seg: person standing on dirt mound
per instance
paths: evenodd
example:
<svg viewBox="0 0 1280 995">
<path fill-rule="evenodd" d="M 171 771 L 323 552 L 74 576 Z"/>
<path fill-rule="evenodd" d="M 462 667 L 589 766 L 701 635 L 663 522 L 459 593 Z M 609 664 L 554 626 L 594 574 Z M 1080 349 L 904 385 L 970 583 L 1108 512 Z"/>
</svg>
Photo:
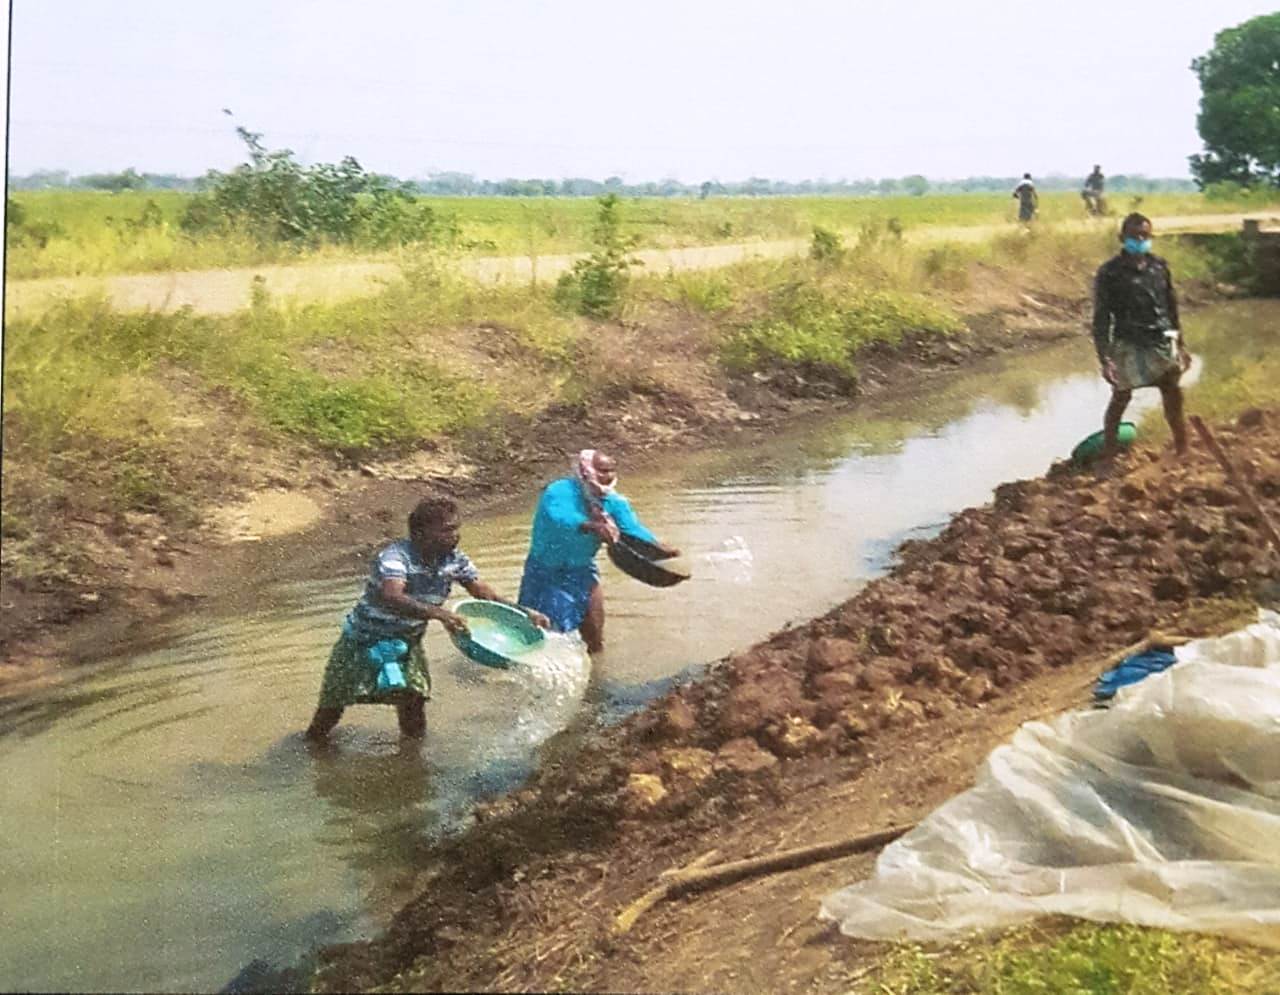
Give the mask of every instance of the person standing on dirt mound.
<svg viewBox="0 0 1280 995">
<path fill-rule="evenodd" d="M 1104 446 L 1101 458 L 1105 468 L 1118 453 L 1118 427 L 1135 388 L 1156 386 L 1161 392 L 1165 417 L 1172 433 L 1176 452 L 1184 455 L 1188 445 L 1180 378 L 1191 363 L 1180 330 L 1178 309 L 1171 271 L 1165 260 L 1151 253 L 1153 225 L 1143 214 L 1132 213 L 1123 220 L 1120 231 L 1122 251 L 1099 268 L 1095 277 L 1092 333 L 1103 378 L 1112 386 L 1112 396 L 1104 415 Z"/>
<path fill-rule="evenodd" d="M 1021 222 L 1028 223 L 1035 218 L 1038 210 L 1038 194 L 1032 181 L 1030 173 L 1024 173 L 1022 179 L 1014 189 L 1012 196 L 1019 200 L 1019 208 L 1018 217 Z"/>
<path fill-rule="evenodd" d="M 409 536 L 385 546 L 374 556 L 363 594 L 345 620 L 326 667 L 317 709 L 305 735 L 310 740 L 323 740 L 338 723 L 346 706 L 359 703 L 396 705 L 402 735 L 419 739 L 425 734 L 425 702 L 430 696 L 431 680 L 421 642 L 429 619 L 439 620 L 450 633 L 467 630 L 465 619 L 442 607 L 454 582 L 459 584 L 475 597 L 512 605 L 481 580 L 469 557 L 457 549 L 460 525 L 457 503 L 449 497 L 429 497 L 419 502 L 408 517 Z M 524 608 L 531 619 L 544 628 L 550 625 L 545 615 Z"/>
<path fill-rule="evenodd" d="M 668 556 L 678 556 L 680 551 L 659 542 L 637 517 L 627 499 L 616 491 L 617 471 L 613 458 L 595 449 L 583 449 L 572 461 L 573 473 L 549 483 L 540 496 L 532 524 L 530 549 L 524 568 L 518 600 L 546 614 L 557 629 L 564 632 L 579 630 L 589 652 L 596 653 L 603 649 L 604 599 L 595 558 L 602 543 L 614 544 L 623 533 L 656 545 Z"/>
</svg>

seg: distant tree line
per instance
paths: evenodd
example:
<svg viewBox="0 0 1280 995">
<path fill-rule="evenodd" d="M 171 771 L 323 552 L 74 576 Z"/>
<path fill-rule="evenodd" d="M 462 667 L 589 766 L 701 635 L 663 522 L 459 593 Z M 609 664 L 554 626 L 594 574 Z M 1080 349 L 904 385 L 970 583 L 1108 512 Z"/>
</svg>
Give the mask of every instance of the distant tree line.
<svg viewBox="0 0 1280 995">
<path fill-rule="evenodd" d="M 38 190 L 61 189 L 96 190 L 114 192 L 133 190 L 169 190 L 192 191 L 199 189 L 203 179 L 182 176 L 175 174 L 139 173 L 132 167 L 121 172 L 74 175 L 64 170 L 40 170 L 24 176 L 9 176 L 9 190 Z"/>
<path fill-rule="evenodd" d="M 438 197 L 596 197 L 612 193 L 622 197 L 805 196 L 888 196 L 1009 191 L 1015 186 L 1019 177 L 982 176 L 951 180 L 932 180 L 918 174 L 897 178 L 784 181 L 752 176 L 742 181 L 686 183 L 674 179 L 629 183 L 614 175 L 601 181 L 587 178 L 489 180 L 458 172 L 442 172 L 406 181 L 382 174 L 365 174 L 391 188 Z M 73 175 L 66 171 L 41 171 L 9 178 L 9 190 L 75 189 L 109 191 L 144 190 L 173 190 L 197 192 L 209 189 L 213 173 L 198 178 L 142 172 L 130 168 L 118 173 Z M 1119 174 L 1106 178 L 1109 193 L 1192 192 L 1198 188 L 1192 179 Z M 1041 191 L 1078 191 L 1084 182 L 1082 177 L 1054 174 L 1034 179 Z"/>
</svg>

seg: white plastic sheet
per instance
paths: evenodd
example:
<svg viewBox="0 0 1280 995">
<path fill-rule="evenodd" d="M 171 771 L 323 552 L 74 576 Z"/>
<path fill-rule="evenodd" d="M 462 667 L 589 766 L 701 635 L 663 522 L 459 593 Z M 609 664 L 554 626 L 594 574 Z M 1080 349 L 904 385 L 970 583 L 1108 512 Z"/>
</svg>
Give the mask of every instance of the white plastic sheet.
<svg viewBox="0 0 1280 995">
<path fill-rule="evenodd" d="M 1041 915 L 1062 914 L 1093 920 L 1212 932 L 1280 949 L 1280 615 L 1263 611 L 1258 622 L 1221 638 L 1199 640 L 1176 650 L 1178 664 L 1119 692 L 1111 708 L 1068 713 L 1050 723 L 1030 722 L 987 758 L 974 788 L 952 799 L 880 854 L 874 877 L 830 894 L 821 902 L 820 917 L 838 921 L 845 935 L 947 943 L 977 930 L 1008 927 Z"/>
</svg>

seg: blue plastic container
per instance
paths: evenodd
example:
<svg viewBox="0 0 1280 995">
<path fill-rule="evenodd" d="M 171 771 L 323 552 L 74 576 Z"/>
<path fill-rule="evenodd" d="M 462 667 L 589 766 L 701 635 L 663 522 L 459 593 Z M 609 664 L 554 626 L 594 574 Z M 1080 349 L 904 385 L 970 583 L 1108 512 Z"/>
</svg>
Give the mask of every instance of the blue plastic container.
<svg viewBox="0 0 1280 995">
<path fill-rule="evenodd" d="M 366 655 L 370 663 L 378 669 L 376 686 L 379 691 L 384 691 L 404 689 L 406 684 L 400 662 L 408 655 L 409 647 L 402 639 L 388 639 L 379 642 L 368 648 Z"/>
</svg>

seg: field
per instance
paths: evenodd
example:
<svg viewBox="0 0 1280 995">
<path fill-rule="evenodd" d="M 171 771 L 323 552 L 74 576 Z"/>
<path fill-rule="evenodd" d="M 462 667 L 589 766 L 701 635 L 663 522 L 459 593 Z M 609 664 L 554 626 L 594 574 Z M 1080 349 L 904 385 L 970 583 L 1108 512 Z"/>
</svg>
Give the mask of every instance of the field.
<svg viewBox="0 0 1280 995">
<path fill-rule="evenodd" d="M 346 246 L 318 245 L 301 248 L 281 243 L 260 243 L 244 233 L 193 238 L 181 231 L 180 220 L 192 195 L 171 191 L 104 193 L 89 191 L 16 192 L 12 198 L 24 215 L 19 225 L 9 224 L 6 277 L 10 279 L 215 268 L 320 259 L 378 258 L 377 254 Z M 665 248 L 810 236 L 815 225 L 855 236 L 864 226 L 891 223 L 902 231 L 925 225 L 959 226 L 1007 223 L 1015 217 L 1015 200 L 1000 194 L 960 194 L 913 197 L 746 197 L 695 199 L 628 198 L 621 204 L 625 232 L 637 236 L 639 247 Z M 598 205 L 590 198 L 423 198 L 446 223 L 445 250 L 461 254 L 534 256 L 583 251 L 589 248 Z M 1247 200 L 1211 200 L 1199 195 L 1149 194 L 1140 197 L 1115 195 L 1111 207 L 1116 212 L 1139 208 L 1152 215 L 1178 215 L 1248 210 L 1260 205 Z M 1047 222 L 1083 217 L 1081 202 L 1073 193 L 1047 193 L 1041 197 L 1041 218 Z"/>
</svg>

